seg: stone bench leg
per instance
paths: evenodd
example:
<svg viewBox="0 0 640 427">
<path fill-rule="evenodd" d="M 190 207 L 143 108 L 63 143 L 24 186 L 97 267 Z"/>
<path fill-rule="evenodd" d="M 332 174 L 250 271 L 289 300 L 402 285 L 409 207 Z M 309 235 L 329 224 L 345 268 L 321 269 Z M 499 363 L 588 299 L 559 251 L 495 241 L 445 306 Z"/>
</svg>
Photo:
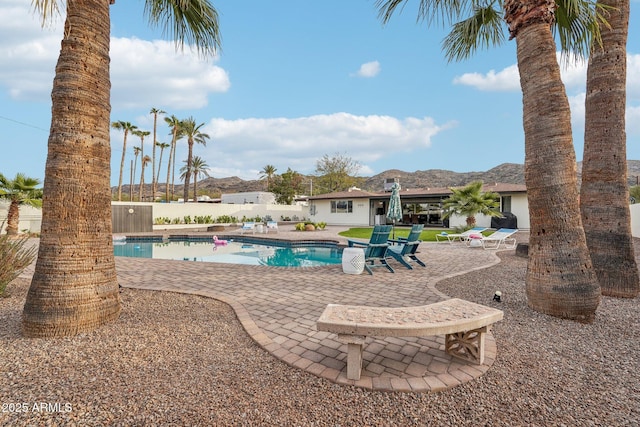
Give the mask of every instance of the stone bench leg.
<svg viewBox="0 0 640 427">
<path fill-rule="evenodd" d="M 484 363 L 485 334 L 489 331 L 489 327 L 483 327 L 477 329 L 445 335 L 445 349 L 447 353 L 455 357 L 476 363 L 480 365 Z"/>
<path fill-rule="evenodd" d="M 357 335 L 352 335 L 338 334 L 338 340 L 343 343 L 347 344 L 347 378 L 351 380 L 359 380 L 361 376 L 362 362 L 362 357 L 363 345 L 365 342 L 366 337 Z"/>
</svg>

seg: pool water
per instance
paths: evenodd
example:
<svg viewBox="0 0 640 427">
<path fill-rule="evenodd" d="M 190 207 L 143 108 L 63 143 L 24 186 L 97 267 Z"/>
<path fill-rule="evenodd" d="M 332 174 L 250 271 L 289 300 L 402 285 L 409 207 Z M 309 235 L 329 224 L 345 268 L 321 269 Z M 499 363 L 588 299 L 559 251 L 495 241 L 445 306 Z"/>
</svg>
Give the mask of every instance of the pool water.
<svg viewBox="0 0 640 427">
<path fill-rule="evenodd" d="M 282 267 L 306 267 L 341 264 L 342 249 L 334 246 L 316 246 L 310 245 L 287 247 L 265 244 L 246 243 L 235 241 L 230 241 L 225 245 L 216 245 L 211 241 L 135 241 L 118 242 L 114 244 L 114 256 L 178 260 L 253 265 L 264 265 Z"/>
</svg>

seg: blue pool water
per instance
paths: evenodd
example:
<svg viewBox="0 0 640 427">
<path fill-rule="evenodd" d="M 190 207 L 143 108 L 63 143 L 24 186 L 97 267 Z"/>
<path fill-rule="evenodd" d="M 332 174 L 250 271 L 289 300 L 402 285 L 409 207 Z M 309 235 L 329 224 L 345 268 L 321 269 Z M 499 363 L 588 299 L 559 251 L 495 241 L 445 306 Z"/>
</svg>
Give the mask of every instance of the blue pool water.
<svg viewBox="0 0 640 427">
<path fill-rule="evenodd" d="M 225 245 L 215 245 L 212 240 L 147 241 L 143 240 L 127 240 L 126 243 L 120 242 L 114 242 L 114 255 L 118 256 L 192 261 L 225 263 L 251 265 L 264 265 L 282 267 L 306 267 L 341 264 L 342 249 L 334 245 L 297 244 L 293 246 L 281 246 L 286 243 L 273 244 L 262 242 L 258 243 L 248 242 L 230 241 Z"/>
</svg>

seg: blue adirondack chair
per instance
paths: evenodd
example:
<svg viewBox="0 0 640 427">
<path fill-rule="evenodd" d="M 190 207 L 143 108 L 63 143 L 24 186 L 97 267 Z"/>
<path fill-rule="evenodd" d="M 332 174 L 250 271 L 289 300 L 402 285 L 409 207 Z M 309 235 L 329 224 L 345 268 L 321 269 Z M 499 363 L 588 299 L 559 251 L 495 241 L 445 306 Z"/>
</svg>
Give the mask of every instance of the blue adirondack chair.
<svg viewBox="0 0 640 427">
<path fill-rule="evenodd" d="M 348 247 L 360 247 L 364 248 L 365 264 L 364 268 L 369 274 L 373 274 L 371 268 L 385 266 L 390 272 L 394 273 L 393 269 L 386 261 L 389 246 L 388 239 L 392 229 L 392 225 L 379 225 L 374 227 L 373 231 L 369 242 L 364 242 L 352 240 L 348 240 Z M 380 264 L 375 264 L 377 260 Z"/>
<path fill-rule="evenodd" d="M 401 238 L 391 241 L 394 245 L 389 246 L 387 253 L 388 256 L 392 257 L 409 269 L 414 269 L 407 259 L 407 258 L 415 262 L 423 267 L 427 266 L 415 255 L 418 247 L 421 242 L 419 238 L 424 226 L 421 224 L 412 225 L 412 228 L 407 238 Z"/>
</svg>

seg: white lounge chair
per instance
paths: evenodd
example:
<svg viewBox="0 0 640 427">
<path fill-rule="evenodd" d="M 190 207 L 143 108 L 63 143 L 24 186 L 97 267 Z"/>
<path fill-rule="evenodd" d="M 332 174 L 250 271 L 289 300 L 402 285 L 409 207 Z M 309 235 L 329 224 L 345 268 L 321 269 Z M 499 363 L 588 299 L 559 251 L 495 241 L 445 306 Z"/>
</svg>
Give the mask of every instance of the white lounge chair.
<svg viewBox="0 0 640 427">
<path fill-rule="evenodd" d="M 242 227 L 241 228 L 241 233 L 243 234 L 246 232 L 251 231 L 254 235 L 255 233 L 255 222 L 244 222 Z"/>
<path fill-rule="evenodd" d="M 492 234 L 488 236 L 484 236 L 480 238 L 467 238 L 467 245 L 470 246 L 472 241 L 479 241 L 481 245 L 484 249 L 498 249 L 502 244 L 506 249 L 511 249 L 515 248 L 517 242 L 515 238 L 510 237 L 518 231 L 517 229 L 509 229 L 503 228 L 498 230 Z"/>
<path fill-rule="evenodd" d="M 266 233 L 273 232 L 277 233 L 278 231 L 278 225 L 277 221 L 267 221 L 266 224 Z"/>
<path fill-rule="evenodd" d="M 454 233 L 448 234 L 450 233 L 443 232 L 439 234 L 436 234 L 436 242 L 444 242 L 449 241 L 447 242 L 452 243 L 457 240 L 463 242 L 468 240 L 469 235 L 474 234 L 479 234 L 488 229 L 485 227 L 475 227 L 462 233 Z"/>
</svg>

